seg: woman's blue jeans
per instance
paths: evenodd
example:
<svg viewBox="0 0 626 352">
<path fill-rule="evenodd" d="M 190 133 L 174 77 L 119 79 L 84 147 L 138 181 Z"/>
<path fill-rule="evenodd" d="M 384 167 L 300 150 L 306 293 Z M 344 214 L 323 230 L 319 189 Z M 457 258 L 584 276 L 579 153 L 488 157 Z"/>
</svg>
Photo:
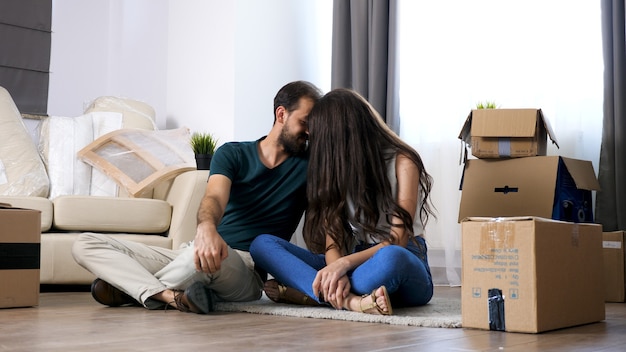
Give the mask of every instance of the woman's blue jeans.
<svg viewBox="0 0 626 352">
<path fill-rule="evenodd" d="M 372 257 L 349 273 L 351 292 L 358 295 L 369 294 L 381 285 L 385 285 L 391 297 L 394 307 L 423 305 L 429 302 L 433 294 L 433 284 L 427 257 L 427 248 L 423 237 L 415 237 L 416 242 L 410 240 L 406 248 L 396 245 L 385 246 L 376 252 Z M 265 234 L 257 237 L 251 244 L 250 252 L 256 266 L 266 271 L 282 284 L 296 289 L 316 299 L 311 286 L 318 270 L 326 266 L 324 255 L 317 254 L 275 236 Z"/>
</svg>

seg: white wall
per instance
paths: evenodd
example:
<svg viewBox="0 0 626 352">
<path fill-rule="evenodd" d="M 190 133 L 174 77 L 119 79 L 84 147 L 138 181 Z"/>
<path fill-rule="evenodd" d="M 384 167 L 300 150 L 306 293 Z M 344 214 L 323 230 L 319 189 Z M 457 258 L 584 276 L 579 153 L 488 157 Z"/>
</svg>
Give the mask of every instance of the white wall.
<svg viewBox="0 0 626 352">
<path fill-rule="evenodd" d="M 84 1 L 80 0 L 53 0 L 52 38 L 48 111 L 49 115 L 76 116 L 81 114 L 85 105 L 99 96 L 106 95 L 124 96 L 148 102 L 162 115 L 166 106 L 167 42 L 167 0 L 135 0 L 131 1 L 113 0 Z"/>
<path fill-rule="evenodd" d="M 167 94 L 168 98 L 166 128 L 186 126 L 195 131 L 203 131 L 215 134 L 221 140 L 232 139 L 234 126 L 234 77 L 235 1 L 219 1 L 187 0 L 185 1 L 170 1 L 169 6 L 170 29 L 168 35 L 169 46 L 168 55 L 168 75 Z"/>
<path fill-rule="evenodd" d="M 331 5 L 331 1 L 320 2 L 315 0 L 300 1 L 282 0 L 270 1 L 237 1 L 235 39 L 235 130 L 234 139 L 239 140 L 255 139 L 270 130 L 273 122 L 273 99 L 276 92 L 287 82 L 301 79 L 310 81 L 321 87 L 326 93 L 330 88 L 331 29 L 332 6 L 323 7 L 324 3 Z M 319 17 L 328 17 L 325 28 L 321 28 Z"/>
<path fill-rule="evenodd" d="M 122 96 L 144 101 L 155 108 L 157 126 L 162 129 L 185 126 L 194 131 L 207 131 L 215 134 L 221 141 L 256 139 L 269 131 L 272 121 L 272 100 L 277 90 L 285 83 L 299 79 L 309 80 L 327 91 L 330 87 L 330 41 L 332 10 L 332 0 L 269 0 L 265 1 L 243 0 L 228 1 L 214 0 L 91 0 L 53 0 L 51 71 L 48 112 L 52 116 L 79 116 L 88 102 L 102 95 Z M 321 18 L 325 25 L 319 26 L 316 17 Z"/>
</svg>

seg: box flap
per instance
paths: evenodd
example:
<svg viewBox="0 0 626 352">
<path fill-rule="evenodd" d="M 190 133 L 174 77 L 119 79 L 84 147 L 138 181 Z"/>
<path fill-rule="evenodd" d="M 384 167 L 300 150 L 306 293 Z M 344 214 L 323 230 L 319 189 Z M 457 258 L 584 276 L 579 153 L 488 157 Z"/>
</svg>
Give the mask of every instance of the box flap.
<svg viewBox="0 0 626 352">
<path fill-rule="evenodd" d="M 8 203 L 4 203 L 0 202 L 0 208 L 12 208 L 12 205 Z"/>
<path fill-rule="evenodd" d="M 471 111 L 466 119 L 458 137 L 460 139 L 464 142 L 468 144 L 472 143 L 471 142 L 471 127 L 472 115 L 472 111 Z"/>
<path fill-rule="evenodd" d="M 558 147 L 558 143 L 550 125 L 548 120 L 545 118 L 541 109 L 473 109 L 469 114 L 460 132 L 458 138 L 470 145 L 471 140 L 471 136 L 480 137 L 534 137 L 538 123 L 542 124 L 546 130 L 551 141 Z"/>
<path fill-rule="evenodd" d="M 541 109 L 538 110 L 539 117 L 543 123 L 544 126 L 550 139 L 557 148 L 559 148 L 559 146 L 554 133 L 550 124 L 549 123 L 548 119 L 545 118 Z"/>
<path fill-rule="evenodd" d="M 592 163 L 590 161 L 573 159 L 561 157 L 568 171 L 574 180 L 575 184 L 578 189 L 593 190 L 600 190 L 600 186 L 595 174 Z"/>
<path fill-rule="evenodd" d="M 541 217 L 533 216 L 514 216 L 512 217 L 468 217 L 464 218 L 461 222 L 494 222 L 517 221 L 528 221 L 549 222 L 562 222 L 562 221 L 545 218 Z"/>
</svg>

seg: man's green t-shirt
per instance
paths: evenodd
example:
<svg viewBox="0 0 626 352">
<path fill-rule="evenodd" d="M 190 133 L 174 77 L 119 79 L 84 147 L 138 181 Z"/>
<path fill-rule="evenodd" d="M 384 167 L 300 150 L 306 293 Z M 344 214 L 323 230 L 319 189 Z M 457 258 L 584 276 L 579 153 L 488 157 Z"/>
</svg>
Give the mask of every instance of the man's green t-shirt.
<svg viewBox="0 0 626 352">
<path fill-rule="evenodd" d="M 306 176 L 308 160 L 305 156 L 292 156 L 273 169 L 267 168 L 261 161 L 258 154 L 257 145 L 262 139 L 256 141 L 244 142 L 230 142 L 223 145 L 216 151 L 211 162 L 210 175 L 220 174 L 229 178 L 232 183 L 229 200 L 222 219 L 218 227 L 218 232 L 229 246 L 235 249 L 248 251 L 250 244 L 255 237 L 261 234 L 271 234 L 289 240 L 295 230 L 306 207 Z"/>
</svg>

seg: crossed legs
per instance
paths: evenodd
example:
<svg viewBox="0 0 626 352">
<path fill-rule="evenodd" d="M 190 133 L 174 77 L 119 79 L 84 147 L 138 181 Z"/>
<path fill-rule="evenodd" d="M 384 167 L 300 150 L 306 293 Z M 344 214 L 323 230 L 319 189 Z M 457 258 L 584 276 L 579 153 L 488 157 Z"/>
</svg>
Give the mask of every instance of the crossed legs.
<svg viewBox="0 0 626 352">
<path fill-rule="evenodd" d="M 262 283 L 260 277 L 248 266 L 237 252 L 229 248 L 229 256 L 224 262 L 220 271 L 214 274 L 206 274 L 196 271 L 193 262 L 193 246 L 178 250 L 174 250 L 147 245 L 131 241 L 118 239 L 104 234 L 84 233 L 79 236 L 72 249 L 73 256 L 78 263 L 99 278 L 125 293 L 148 308 L 155 302 L 177 306 L 176 295 L 192 286 L 196 282 L 202 282 L 218 300 L 235 301 L 253 300 L 260 298 Z"/>
</svg>

